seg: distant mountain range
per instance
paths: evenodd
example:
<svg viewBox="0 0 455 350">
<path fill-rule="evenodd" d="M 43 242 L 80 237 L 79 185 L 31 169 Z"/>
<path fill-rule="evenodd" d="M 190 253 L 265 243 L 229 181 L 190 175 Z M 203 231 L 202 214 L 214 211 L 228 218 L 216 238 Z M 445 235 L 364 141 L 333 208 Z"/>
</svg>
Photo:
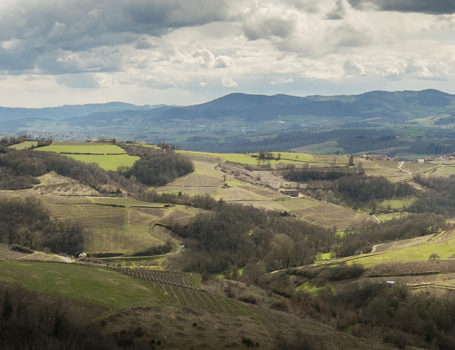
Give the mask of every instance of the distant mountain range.
<svg viewBox="0 0 455 350">
<path fill-rule="evenodd" d="M 57 139 L 79 140 L 94 137 L 112 137 L 156 142 L 165 141 L 177 143 L 193 149 L 214 149 L 218 151 L 248 150 L 269 145 L 281 145 L 276 140 L 290 133 L 333 135 L 337 130 L 345 134 L 349 130 L 363 130 L 367 133 L 373 130 L 391 130 L 395 136 L 409 143 L 413 136 L 429 137 L 438 140 L 453 139 L 451 130 L 455 130 L 455 96 L 436 90 L 394 92 L 374 91 L 358 95 L 318 96 L 299 97 L 279 94 L 270 96 L 235 93 L 201 104 L 189 106 L 138 106 L 119 102 L 35 109 L 19 108 L 0 108 L 0 134 L 21 134 L 26 133 L 36 136 L 53 136 Z M 282 146 L 292 148 L 307 147 L 306 140 Z M 328 139 L 323 137 L 316 141 L 337 143 L 339 138 Z M 349 151 L 342 145 L 332 145 L 340 151 Z M 415 135 L 403 131 L 413 129 Z M 324 154 L 324 146 L 319 150 Z"/>
</svg>

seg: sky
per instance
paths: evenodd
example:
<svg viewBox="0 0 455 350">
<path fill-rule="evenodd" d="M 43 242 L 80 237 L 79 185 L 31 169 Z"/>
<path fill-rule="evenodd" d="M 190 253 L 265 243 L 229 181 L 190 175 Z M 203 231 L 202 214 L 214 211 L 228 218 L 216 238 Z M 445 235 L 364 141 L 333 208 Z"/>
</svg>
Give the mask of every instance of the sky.
<svg viewBox="0 0 455 350">
<path fill-rule="evenodd" d="M 455 0 L 0 0 L 0 106 L 37 107 L 120 101 L 143 105 L 169 104 L 186 105 L 204 102 L 234 92 L 274 95 L 280 93 L 302 96 L 311 95 L 355 94 L 373 90 L 415 90 L 434 88 L 455 94 Z"/>
</svg>

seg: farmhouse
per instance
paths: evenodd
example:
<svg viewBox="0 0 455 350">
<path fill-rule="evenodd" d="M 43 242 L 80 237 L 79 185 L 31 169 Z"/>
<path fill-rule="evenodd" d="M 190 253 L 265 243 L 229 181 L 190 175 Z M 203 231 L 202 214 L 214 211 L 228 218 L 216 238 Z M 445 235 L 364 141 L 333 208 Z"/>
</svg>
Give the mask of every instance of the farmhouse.
<svg viewBox="0 0 455 350">
<path fill-rule="evenodd" d="M 299 195 L 299 191 L 296 189 L 283 189 L 282 192 L 283 194 L 293 197 L 298 197 Z"/>
</svg>

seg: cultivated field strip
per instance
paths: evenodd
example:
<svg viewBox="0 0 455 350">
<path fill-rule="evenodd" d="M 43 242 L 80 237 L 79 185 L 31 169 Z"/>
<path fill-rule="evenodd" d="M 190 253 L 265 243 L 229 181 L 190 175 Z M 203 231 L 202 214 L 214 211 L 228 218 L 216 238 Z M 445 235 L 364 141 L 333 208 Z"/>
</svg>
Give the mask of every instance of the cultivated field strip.
<svg viewBox="0 0 455 350">
<path fill-rule="evenodd" d="M 194 286 L 192 276 L 186 273 L 171 271 L 164 271 L 141 269 L 137 268 L 133 269 L 127 268 L 119 268 L 118 271 L 125 273 L 133 277 L 138 278 L 147 282 L 154 283 L 160 283 L 176 285 L 191 288 L 198 289 Z"/>
<path fill-rule="evenodd" d="M 56 203 L 49 202 L 45 205 L 50 211 L 53 217 L 59 219 L 67 220 L 69 219 L 76 220 L 85 227 L 121 228 L 124 224 L 125 216 L 125 208 L 98 205 L 90 203 L 73 204 L 69 206 Z"/>
<path fill-rule="evenodd" d="M 158 271 L 134 268 L 115 268 L 118 271 L 151 284 L 162 292 L 171 302 L 183 307 L 199 310 L 204 310 L 215 313 L 223 313 L 235 316 L 249 313 L 247 309 L 237 302 L 233 300 L 217 295 L 195 287 L 191 275 L 179 272 L 165 271 Z"/>
</svg>

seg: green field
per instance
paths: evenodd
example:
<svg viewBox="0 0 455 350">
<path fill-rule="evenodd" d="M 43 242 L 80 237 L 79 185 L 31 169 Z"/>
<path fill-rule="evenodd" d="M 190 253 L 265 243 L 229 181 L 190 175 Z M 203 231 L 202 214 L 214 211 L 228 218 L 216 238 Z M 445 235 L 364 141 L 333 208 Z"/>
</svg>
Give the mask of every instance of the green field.
<svg viewBox="0 0 455 350">
<path fill-rule="evenodd" d="M 52 145 L 38 148 L 35 150 L 54 152 L 66 155 L 78 161 L 86 163 L 94 163 L 106 170 L 111 170 L 115 171 L 118 167 L 122 166 L 131 167 L 140 157 L 129 155 L 120 147 L 113 144 L 103 143 L 86 143 L 53 143 Z"/>
<path fill-rule="evenodd" d="M 105 312 L 105 316 L 116 313 L 125 309 L 137 307 L 155 307 L 175 305 L 196 310 L 204 310 L 216 313 L 224 313 L 234 315 L 251 315 L 250 311 L 239 303 L 235 301 L 215 294 L 211 294 L 194 287 L 193 277 L 189 274 L 164 271 L 156 271 L 133 269 L 123 269 L 121 273 L 109 268 L 70 264 L 39 262 L 0 261 L 0 283 L 19 284 L 25 288 L 41 293 L 57 297 L 91 304 L 103 307 Z"/>
<path fill-rule="evenodd" d="M 404 198 L 400 198 L 396 199 L 386 200 L 383 201 L 378 204 L 378 209 L 383 210 L 391 210 L 393 211 L 402 210 L 410 206 L 415 202 L 417 198 L 415 197 L 406 197 Z"/>
<path fill-rule="evenodd" d="M 37 146 L 38 142 L 36 141 L 24 141 L 24 142 L 17 144 L 15 144 L 8 147 L 11 148 L 18 150 L 29 149 L 33 147 Z"/>
<path fill-rule="evenodd" d="M 90 154 L 126 154 L 126 151 L 120 147 L 113 144 L 107 143 L 91 143 L 87 142 L 77 143 L 68 143 L 54 143 L 51 145 L 39 148 L 38 150 L 42 151 L 46 151 L 60 153 Z"/>
<path fill-rule="evenodd" d="M 150 285 L 112 270 L 101 267 L 93 267 L 71 264 L 39 262 L 8 262 L 0 261 L 0 281 L 4 283 L 18 284 L 28 289 L 54 296 L 107 307 L 112 314 L 123 309 L 134 307 L 147 307 L 165 305 L 170 303 L 157 289 Z"/>
<path fill-rule="evenodd" d="M 412 261 L 420 260 L 424 261 L 428 260 L 431 254 L 436 253 L 442 259 L 448 259 L 455 255 L 455 237 L 450 233 L 449 236 L 445 238 L 437 238 L 432 235 L 406 240 L 382 244 L 377 246 L 374 253 L 360 255 L 351 257 L 347 259 L 348 263 L 358 263 L 368 267 L 387 262 Z"/>
<path fill-rule="evenodd" d="M 385 222 L 389 221 L 393 219 L 397 219 L 408 215 L 410 214 L 406 212 L 393 212 L 389 213 L 377 215 L 376 216 L 381 222 Z"/>
<path fill-rule="evenodd" d="M 65 155 L 79 161 L 86 163 L 94 163 L 106 170 L 111 170 L 116 171 L 118 167 L 124 166 L 129 167 L 133 166 L 135 162 L 140 158 L 136 156 L 131 156 L 127 154 L 113 155 L 92 155 L 70 154 Z"/>
</svg>

